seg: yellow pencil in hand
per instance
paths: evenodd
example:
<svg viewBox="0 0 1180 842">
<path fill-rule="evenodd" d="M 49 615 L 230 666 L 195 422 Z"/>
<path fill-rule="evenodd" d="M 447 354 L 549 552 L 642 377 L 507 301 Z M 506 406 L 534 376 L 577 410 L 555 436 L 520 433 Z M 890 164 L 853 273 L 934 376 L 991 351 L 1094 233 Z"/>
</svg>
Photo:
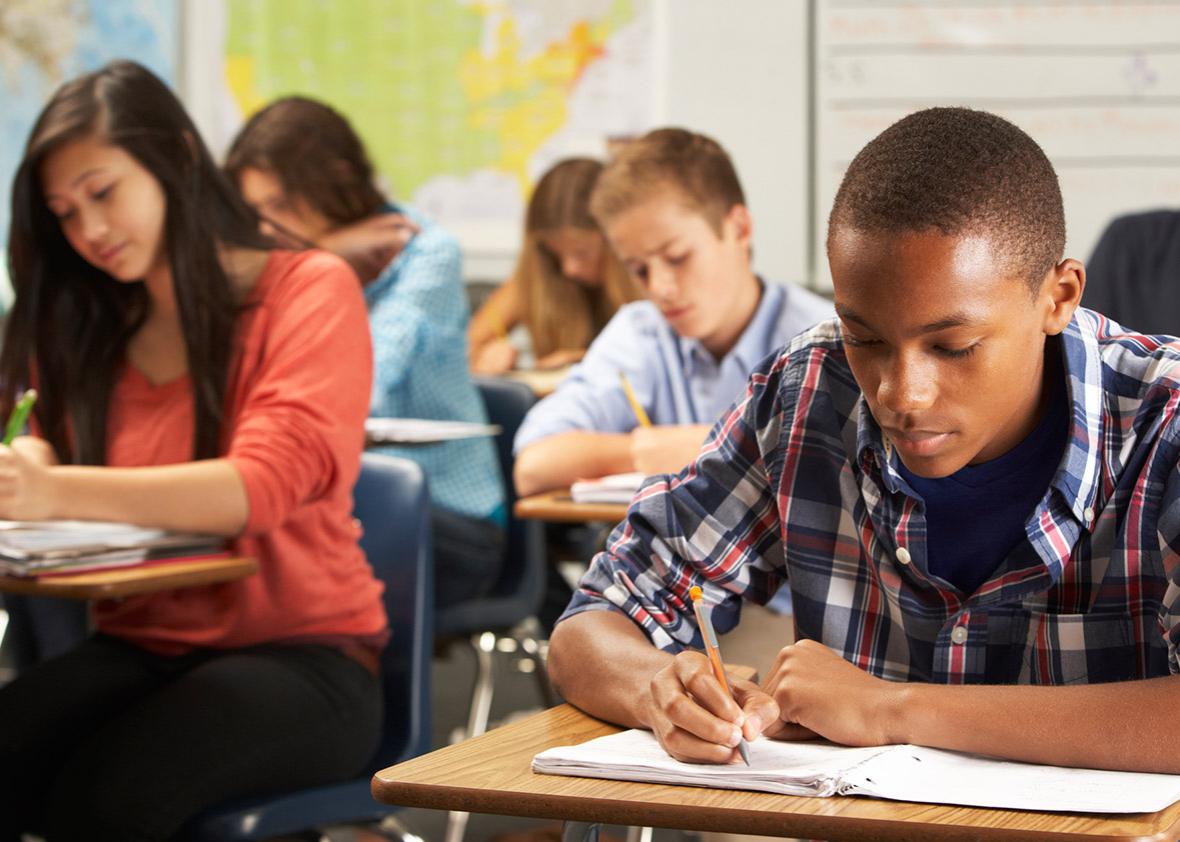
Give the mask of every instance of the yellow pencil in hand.
<svg viewBox="0 0 1180 842">
<path fill-rule="evenodd" d="M 709 660 L 715 677 L 727 694 L 732 695 L 732 691 L 727 679 L 724 666 L 720 656 L 717 638 L 709 613 L 703 602 L 703 593 L 701 587 L 693 585 L 690 589 L 690 597 L 695 615 L 700 629 L 706 654 Z M 742 736 L 737 747 L 740 755 L 746 765 L 750 765 L 749 747 L 746 739 Z"/>
<path fill-rule="evenodd" d="M 644 427 L 651 427 L 652 423 L 645 410 L 639 402 L 629 381 L 624 372 L 620 369 L 619 376 L 623 390 L 640 425 Z"/>
</svg>

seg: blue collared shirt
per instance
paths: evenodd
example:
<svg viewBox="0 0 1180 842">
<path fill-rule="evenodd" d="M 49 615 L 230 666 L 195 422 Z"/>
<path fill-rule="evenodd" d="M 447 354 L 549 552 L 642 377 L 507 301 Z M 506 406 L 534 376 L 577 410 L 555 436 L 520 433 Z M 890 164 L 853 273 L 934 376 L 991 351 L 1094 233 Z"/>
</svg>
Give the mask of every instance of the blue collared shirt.
<svg viewBox="0 0 1180 842">
<path fill-rule="evenodd" d="M 591 609 L 620 611 L 640 626 L 657 646 L 673 652 L 699 643 L 688 590 L 699 584 L 712 604 L 715 628 L 722 634 L 737 624 L 743 599 L 763 604 L 785 584 L 792 592 L 798 637 L 819 641 L 869 673 L 886 679 L 946 683 L 1082 683 L 1141 678 L 1180 672 L 1180 342 L 1132 333 L 1092 311 L 1079 310 L 1056 344 L 1063 366 L 1072 427 L 1053 480 L 1025 522 L 1025 537 L 972 594 L 965 594 L 930 571 L 923 504 L 898 471 L 898 454 L 884 441 L 849 368 L 837 322 L 819 324 L 759 366 L 741 399 L 713 430 L 695 462 L 678 475 L 648 478 L 603 552 L 596 556 L 565 616 Z"/>
<path fill-rule="evenodd" d="M 390 206 L 388 210 L 403 213 L 421 228 L 392 262 L 364 290 L 373 342 L 374 376 L 370 412 L 372 416 L 487 422 L 486 412 L 468 371 L 466 331 L 468 318 L 467 301 L 462 281 L 460 248 L 454 237 L 408 206 Z M 502 525 L 506 519 L 504 487 L 492 439 L 463 439 L 429 446 L 378 448 L 380 452 L 407 458 L 421 465 L 428 478 L 432 503 L 467 517 L 491 520 Z"/>
<path fill-rule="evenodd" d="M 620 309 L 590 346 L 584 358 L 554 392 L 531 410 L 515 439 L 516 451 L 544 438 L 573 430 L 626 433 L 639 424 L 620 384 L 619 371 L 625 372 L 639 401 L 654 424 L 711 424 L 728 408 L 743 389 L 749 375 L 758 363 L 801 331 L 833 314 L 832 303 L 800 287 L 763 284 L 763 293 L 751 321 L 731 351 L 718 362 L 697 340 L 684 338 L 675 333 L 651 301 L 633 302 Z"/>
</svg>

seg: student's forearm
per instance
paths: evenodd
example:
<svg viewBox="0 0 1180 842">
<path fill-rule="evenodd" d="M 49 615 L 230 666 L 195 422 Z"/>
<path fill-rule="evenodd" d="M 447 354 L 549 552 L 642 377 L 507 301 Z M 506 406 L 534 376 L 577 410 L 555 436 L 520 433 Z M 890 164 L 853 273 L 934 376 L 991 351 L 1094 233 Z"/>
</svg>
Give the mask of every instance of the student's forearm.
<svg viewBox="0 0 1180 842">
<path fill-rule="evenodd" d="M 245 527 L 249 511 L 245 488 L 239 473 L 226 459 L 214 459 L 173 465 L 126 468 L 62 466 L 49 468 L 51 516 L 57 518 L 125 521 L 153 527 L 187 531 L 196 531 L 228 536 L 236 535 Z"/>
<path fill-rule="evenodd" d="M 474 357 L 480 347 L 505 335 L 520 321 L 516 281 L 514 277 L 507 280 L 492 292 L 471 319 L 468 328 L 469 356 Z"/>
<path fill-rule="evenodd" d="M 624 433 L 604 433 L 584 431 L 573 431 L 547 437 L 524 448 L 517 456 L 514 471 L 515 485 L 518 495 L 525 496 L 553 489 L 566 488 L 576 480 L 635 470 L 631 452 L 631 435 Z"/>
<path fill-rule="evenodd" d="M 1180 693 L 1180 675 L 1147 680 L 1062 687 L 1026 686 L 953 686 L 918 684 L 898 685 L 888 706 L 896 728 L 890 740 L 997 756 L 1034 763 L 1180 774 L 1180 730 L 1176 727 L 1174 713 Z"/>
<path fill-rule="evenodd" d="M 565 699 L 590 714 L 605 720 L 629 727 L 650 727 L 645 713 L 650 695 L 651 677 L 671 662 L 672 656 L 654 647 L 632 621 L 617 613 L 605 611 L 589 611 L 570 617 L 557 625 L 551 637 L 548 660 L 548 674 L 554 685 Z"/>
</svg>

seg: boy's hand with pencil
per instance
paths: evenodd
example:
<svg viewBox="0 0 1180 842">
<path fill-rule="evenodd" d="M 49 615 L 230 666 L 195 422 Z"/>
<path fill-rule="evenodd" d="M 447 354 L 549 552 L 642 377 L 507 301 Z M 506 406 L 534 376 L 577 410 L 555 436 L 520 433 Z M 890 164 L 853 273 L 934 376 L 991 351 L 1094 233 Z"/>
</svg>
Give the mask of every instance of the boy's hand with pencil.
<svg viewBox="0 0 1180 842">
<path fill-rule="evenodd" d="M 750 764 L 748 742 L 759 736 L 767 724 L 777 723 L 779 712 L 774 700 L 753 682 L 729 677 L 722 662 L 709 609 L 704 602 L 701 588 L 693 585 L 690 594 L 705 653 L 687 651 L 679 654 L 652 678 L 650 687 L 653 704 L 649 726 L 666 751 L 676 759 L 693 762 L 729 763 L 738 760 Z"/>
<path fill-rule="evenodd" d="M 630 451 L 634 469 L 648 475 L 671 473 L 678 473 L 696 457 L 711 428 L 707 425 L 666 425 L 643 427 L 636 427 L 631 433 Z"/>
<path fill-rule="evenodd" d="M 766 724 L 778 722 L 779 710 L 773 699 L 752 681 L 729 677 L 729 693 L 717 679 L 708 657 L 700 651 L 679 652 L 665 668 L 654 675 L 650 683 L 650 706 L 643 720 L 671 757 L 687 762 L 710 763 L 742 762 L 738 747 L 742 740 L 753 740 L 761 734 Z"/>
</svg>

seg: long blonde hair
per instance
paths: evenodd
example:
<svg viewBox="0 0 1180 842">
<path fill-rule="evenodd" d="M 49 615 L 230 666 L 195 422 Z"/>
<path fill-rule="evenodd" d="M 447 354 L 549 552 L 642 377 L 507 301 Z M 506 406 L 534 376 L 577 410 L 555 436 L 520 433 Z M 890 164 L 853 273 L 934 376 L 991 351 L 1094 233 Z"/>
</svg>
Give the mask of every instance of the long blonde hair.
<svg viewBox="0 0 1180 842">
<path fill-rule="evenodd" d="M 535 355 L 539 358 L 560 349 L 585 348 L 623 304 L 641 298 L 643 293 L 604 241 L 602 264 L 602 283 L 596 287 L 591 287 L 563 275 L 558 260 L 539 243 L 541 235 L 569 227 L 587 230 L 603 236 L 589 212 L 590 194 L 603 165 L 594 159 L 573 158 L 560 161 L 545 173 L 534 190 L 526 212 L 523 247 L 515 271 L 524 323 L 529 331 Z"/>
</svg>

